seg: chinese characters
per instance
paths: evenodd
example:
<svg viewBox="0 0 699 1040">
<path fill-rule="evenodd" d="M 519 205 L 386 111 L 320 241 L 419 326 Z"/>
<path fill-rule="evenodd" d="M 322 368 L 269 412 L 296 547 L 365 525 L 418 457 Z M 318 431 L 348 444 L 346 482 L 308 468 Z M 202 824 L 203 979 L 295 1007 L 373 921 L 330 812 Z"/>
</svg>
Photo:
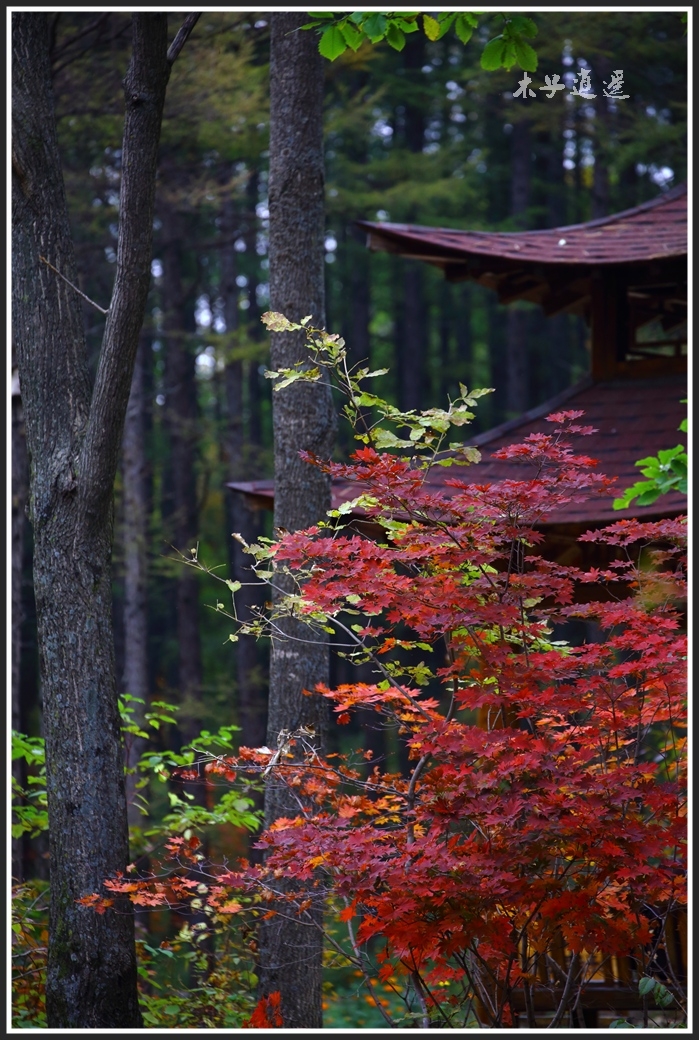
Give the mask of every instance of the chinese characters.
<svg viewBox="0 0 699 1040">
<path fill-rule="evenodd" d="M 554 97 L 558 92 L 566 90 L 566 85 L 557 74 L 544 76 L 544 85 L 535 89 L 531 86 L 533 82 L 526 71 L 518 83 L 518 89 L 513 92 L 513 98 L 535 98 L 538 92 L 543 94 L 547 99 Z M 593 92 L 591 80 L 591 70 L 582 67 L 574 77 L 574 82 L 568 96 L 576 96 L 588 100 L 596 99 L 597 94 Z M 616 101 L 628 99 L 631 95 L 623 93 L 623 70 L 615 70 L 608 81 L 603 81 L 604 88 L 603 95 Z"/>
</svg>

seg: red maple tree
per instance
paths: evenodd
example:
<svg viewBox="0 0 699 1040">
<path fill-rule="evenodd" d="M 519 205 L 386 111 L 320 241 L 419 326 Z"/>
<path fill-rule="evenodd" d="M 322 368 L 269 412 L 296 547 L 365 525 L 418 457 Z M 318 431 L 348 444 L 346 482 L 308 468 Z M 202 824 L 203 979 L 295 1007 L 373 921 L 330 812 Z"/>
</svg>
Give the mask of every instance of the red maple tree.
<svg viewBox="0 0 699 1040">
<path fill-rule="evenodd" d="M 483 483 L 458 477 L 435 480 L 436 467 L 474 457 L 458 445 L 442 450 L 449 424 L 462 422 L 475 401 L 465 389 L 448 412 L 401 413 L 358 388 L 366 373 L 343 370 L 352 416 L 373 408 L 410 433 L 407 441 L 365 422 L 360 447 L 346 465 L 308 457 L 309 463 L 357 486 L 358 498 L 319 526 L 250 549 L 271 585 L 282 567 L 295 575 L 297 592 L 279 599 L 257 629 L 273 632 L 278 613 L 291 613 L 330 635 L 335 651 L 374 668 L 375 680 L 320 691 L 333 702 L 338 724 L 348 723 L 355 708 L 371 709 L 404 740 L 411 764 L 407 773 L 390 772 L 368 755 L 320 755 L 309 732 L 280 733 L 277 748 L 243 749 L 233 758 L 209 758 L 207 776 L 261 773 L 268 782 L 288 784 L 297 796 L 298 815 L 277 821 L 262 837 L 264 866 L 212 871 L 208 902 L 220 909 L 233 890 L 256 894 L 258 912 L 278 912 L 278 899 L 302 918 L 317 901 L 334 906 L 348 931 L 344 952 L 364 975 L 369 991 L 389 979 L 402 978 L 411 992 L 411 1023 L 459 1028 L 475 1020 L 492 1029 L 509 1025 L 520 1011 L 533 1026 L 540 993 L 546 992 L 554 1027 L 585 1000 L 587 988 L 631 965 L 633 978 L 660 981 L 679 1007 L 683 984 L 666 952 L 666 926 L 686 903 L 685 697 L 686 677 L 684 518 L 647 523 L 626 519 L 582 537 L 604 548 L 597 568 L 579 569 L 545 558 L 541 523 L 565 503 L 593 494 L 609 494 L 610 481 L 596 472 L 594 460 L 573 450 L 570 439 L 590 432 L 575 411 L 550 415 L 551 428 L 497 454 L 522 464 L 522 479 Z M 106 885 L 139 900 L 173 898 L 179 881 L 116 879 Z M 322 363 L 344 364 L 341 339 L 310 329 L 309 338 Z M 284 1011 L 266 1002 L 259 1005 L 257 1018 L 278 1026 Z M 585 641 L 564 639 L 573 620 L 585 626 Z"/>
</svg>

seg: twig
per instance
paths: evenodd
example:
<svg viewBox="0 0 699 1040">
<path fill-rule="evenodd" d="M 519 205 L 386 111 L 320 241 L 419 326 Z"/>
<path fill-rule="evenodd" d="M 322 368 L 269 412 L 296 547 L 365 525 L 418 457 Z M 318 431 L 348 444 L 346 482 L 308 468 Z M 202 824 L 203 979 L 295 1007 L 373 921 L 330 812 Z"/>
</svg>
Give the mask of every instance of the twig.
<svg viewBox="0 0 699 1040">
<path fill-rule="evenodd" d="M 39 256 L 40 261 L 47 265 L 53 271 L 84 300 L 104 315 L 108 314 L 110 310 L 102 308 L 79 289 L 63 275 L 59 272 L 55 266 L 50 263 L 47 259 L 42 256 Z"/>
<path fill-rule="evenodd" d="M 561 996 L 560 1001 L 553 1018 L 547 1027 L 553 1029 L 558 1027 L 568 1006 L 574 983 L 578 972 L 580 960 L 579 954 L 577 952 L 572 956 L 564 988 Z"/>
<path fill-rule="evenodd" d="M 192 31 L 196 23 L 200 17 L 200 13 L 191 13 L 186 16 L 184 21 L 168 50 L 167 55 L 167 60 L 168 64 L 172 65 L 178 56 L 181 50 Z"/>
</svg>

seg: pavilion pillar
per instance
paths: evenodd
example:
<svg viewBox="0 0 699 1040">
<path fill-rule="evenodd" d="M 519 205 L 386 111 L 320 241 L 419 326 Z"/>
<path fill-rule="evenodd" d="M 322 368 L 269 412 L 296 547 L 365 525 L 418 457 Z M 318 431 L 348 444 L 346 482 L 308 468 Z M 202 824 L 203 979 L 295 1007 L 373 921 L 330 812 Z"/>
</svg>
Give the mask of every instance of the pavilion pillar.
<svg viewBox="0 0 699 1040">
<path fill-rule="evenodd" d="M 614 378 L 618 373 L 619 363 L 624 361 L 628 345 L 629 321 L 626 278 L 621 270 L 613 268 L 598 268 L 592 273 L 591 354 L 591 374 L 594 381 L 605 381 Z"/>
</svg>

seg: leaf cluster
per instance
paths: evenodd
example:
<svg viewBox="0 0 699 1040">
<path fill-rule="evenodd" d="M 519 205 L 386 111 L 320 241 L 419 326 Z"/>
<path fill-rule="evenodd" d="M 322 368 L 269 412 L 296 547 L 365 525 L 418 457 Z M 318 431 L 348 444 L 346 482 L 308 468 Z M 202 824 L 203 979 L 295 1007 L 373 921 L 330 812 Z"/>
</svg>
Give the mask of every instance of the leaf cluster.
<svg viewBox="0 0 699 1040">
<path fill-rule="evenodd" d="M 327 12 L 309 12 L 310 21 L 301 29 L 316 29 L 319 35 L 319 53 L 333 62 L 349 49 L 356 52 L 364 43 L 377 44 L 385 40 L 395 51 L 402 51 L 406 42 L 406 36 L 422 29 L 427 39 L 433 42 L 441 40 L 451 29 L 463 45 L 468 43 L 479 24 L 479 14 L 471 12 L 382 12 L 371 11 L 342 14 Z M 527 40 L 537 34 L 536 24 L 522 15 L 500 15 L 504 24 L 501 32 L 487 43 L 481 57 L 481 67 L 486 70 L 509 69 L 516 64 L 525 71 L 536 71 L 537 55 Z"/>
<path fill-rule="evenodd" d="M 638 460 L 635 464 L 647 480 L 637 482 L 625 490 L 622 496 L 614 499 L 612 507 L 616 510 L 628 508 L 635 499 L 638 506 L 650 505 L 663 495 L 674 490 L 687 495 L 687 478 L 688 456 L 686 448 L 680 444 L 670 449 L 661 449 L 656 456 L 651 456 Z M 679 429 L 686 433 L 688 429 L 686 418 L 680 425 Z"/>
</svg>

